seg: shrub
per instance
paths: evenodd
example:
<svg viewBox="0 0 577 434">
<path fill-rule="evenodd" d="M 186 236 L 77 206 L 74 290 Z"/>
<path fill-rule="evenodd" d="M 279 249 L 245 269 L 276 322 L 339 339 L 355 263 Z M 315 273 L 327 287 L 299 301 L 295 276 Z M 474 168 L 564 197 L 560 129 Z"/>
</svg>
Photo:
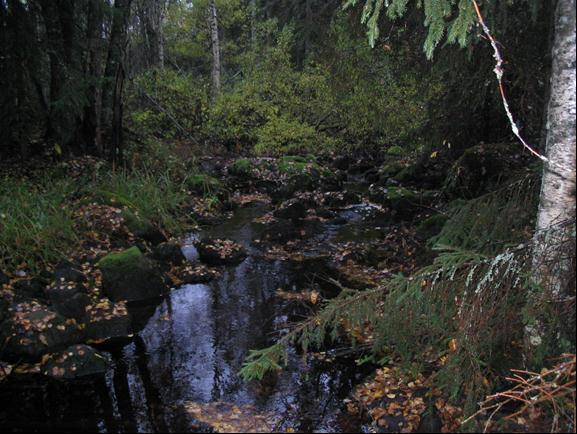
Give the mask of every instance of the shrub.
<svg viewBox="0 0 577 434">
<path fill-rule="evenodd" d="M 306 123 L 297 121 L 286 116 L 281 115 L 272 119 L 256 131 L 257 139 L 255 150 L 256 154 L 279 156 L 277 155 L 295 154 L 318 153 L 330 146 L 331 140 L 323 134 L 319 133 L 312 127 Z"/>
</svg>

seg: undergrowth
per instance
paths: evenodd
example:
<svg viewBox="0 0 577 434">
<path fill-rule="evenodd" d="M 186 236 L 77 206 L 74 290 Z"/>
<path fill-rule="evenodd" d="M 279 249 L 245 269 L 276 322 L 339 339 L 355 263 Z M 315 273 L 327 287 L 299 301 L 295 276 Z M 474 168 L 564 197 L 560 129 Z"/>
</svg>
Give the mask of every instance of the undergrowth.
<svg viewBox="0 0 577 434">
<path fill-rule="evenodd" d="M 419 270 L 411 276 L 398 275 L 375 289 L 360 291 L 345 289 L 335 298 L 326 302 L 321 310 L 278 340 L 272 347 L 251 352 L 240 373 L 247 380 L 262 378 L 267 371 L 281 367 L 286 360 L 286 350 L 289 345 L 295 345 L 303 350 L 323 347 L 327 341 L 343 336 L 345 330 L 369 330 L 372 337 L 372 356 L 377 362 L 392 351 L 403 366 L 424 370 L 432 362 L 434 366 L 436 382 L 453 400 L 464 402 L 466 415 L 474 413 L 478 403 L 490 392 L 502 386 L 500 382 L 510 369 L 522 364 L 525 312 L 529 290 L 534 284 L 531 277 L 533 265 L 531 235 L 525 231 L 534 212 L 537 183 L 533 177 L 527 177 L 471 202 L 454 211 L 437 241 L 436 248 L 439 254 L 432 264 Z"/>
<path fill-rule="evenodd" d="M 78 240 L 74 227 L 72 216 L 72 210 L 69 206 L 68 200 L 76 189 L 72 181 L 64 179 L 55 180 L 48 177 L 40 179 L 34 182 L 23 178 L 17 180 L 11 177 L 2 177 L 0 181 L 0 265 L 15 268 L 24 263 L 33 268 L 61 259 L 66 251 L 74 246 Z"/>
<path fill-rule="evenodd" d="M 92 203 L 106 204 L 120 208 L 127 208 L 170 233 L 175 234 L 181 232 L 183 220 L 186 216 L 184 208 L 187 198 L 186 180 L 174 175 L 168 170 L 157 172 L 141 169 L 134 171 L 100 171 L 92 177 L 83 177 L 72 179 L 57 171 L 45 176 L 31 179 L 9 176 L 0 177 L 0 265 L 3 269 L 14 270 L 20 266 L 36 271 L 47 265 L 56 263 L 72 252 L 82 238 L 83 222 L 74 220 L 74 211 L 83 204 Z"/>
</svg>

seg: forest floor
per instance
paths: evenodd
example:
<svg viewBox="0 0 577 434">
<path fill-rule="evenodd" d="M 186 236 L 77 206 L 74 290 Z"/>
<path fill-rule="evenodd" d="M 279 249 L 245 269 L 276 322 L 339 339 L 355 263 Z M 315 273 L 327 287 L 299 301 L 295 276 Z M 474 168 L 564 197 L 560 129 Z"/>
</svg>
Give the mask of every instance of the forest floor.
<svg viewBox="0 0 577 434">
<path fill-rule="evenodd" d="M 0 271 L 1 297 L 0 313 L 2 342 L 0 384 L 26 375 L 40 375 L 59 380 L 104 373 L 106 368 L 98 364 L 99 351 L 111 343 L 125 345 L 138 330 L 131 322 L 127 304 L 165 295 L 169 288 L 208 282 L 222 274 L 224 269 L 242 262 L 248 254 L 245 247 L 228 238 L 192 239 L 194 258 L 186 257 L 187 244 L 181 237 L 202 227 L 212 227 L 228 220 L 239 210 L 264 204 L 268 211 L 253 221 L 260 227 L 259 238 L 251 240 L 266 260 L 305 264 L 330 284 L 317 283 L 305 288 L 278 290 L 277 297 L 305 303 L 314 311 L 339 290 L 332 282 L 354 289 L 378 288 L 383 281 L 399 273 L 409 275 L 417 268 L 430 263 L 436 254 L 426 242 L 440 232 L 447 218 L 444 212 L 450 200 L 442 190 L 448 163 L 441 158 L 420 169 L 420 182 L 415 182 L 414 162 L 388 155 L 376 164 L 371 158 L 344 156 L 322 159 L 310 156 L 275 158 L 203 158 L 196 162 L 200 175 L 141 176 L 136 184 L 106 176 L 104 181 L 96 177 L 102 163 L 94 159 L 73 160 L 59 167 L 61 179 L 73 180 L 74 186 L 57 195 L 31 218 L 41 216 L 46 226 L 32 236 L 48 236 L 59 254 L 44 250 L 42 240 L 19 239 L 22 228 L 12 229 L 12 246 L 6 234 L 1 241 L 3 260 L 12 267 Z M 464 411 L 434 384 L 435 369 L 446 361 L 431 354 L 425 373 L 401 369 L 394 357 L 376 366 L 373 374 L 357 385 L 341 403 L 342 410 L 372 432 L 454 432 L 460 429 Z M 219 413 L 203 417 L 196 406 L 191 416 L 218 431 L 259 430 L 260 418 L 252 418 L 255 423 Z M 365 349 L 372 344 L 371 325 L 360 331 L 343 324 L 343 334 Z M 32 190 L 47 198 L 55 183 L 35 175 L 42 167 L 26 178 Z M 318 239 L 328 226 L 339 235 L 326 243 Z M 10 426 L 10 415 L 0 415 L 0 425 Z M 158 281 L 156 287 L 143 294 L 148 285 L 145 279 Z M 71 228 L 69 237 L 57 226 L 63 222 Z M 10 224 L 2 208 L 0 226 Z M 2 182 L 13 182 L 15 175 L 5 175 Z M 312 355 L 327 359 L 326 351 Z M 125 290 L 128 282 L 138 291 Z"/>
</svg>

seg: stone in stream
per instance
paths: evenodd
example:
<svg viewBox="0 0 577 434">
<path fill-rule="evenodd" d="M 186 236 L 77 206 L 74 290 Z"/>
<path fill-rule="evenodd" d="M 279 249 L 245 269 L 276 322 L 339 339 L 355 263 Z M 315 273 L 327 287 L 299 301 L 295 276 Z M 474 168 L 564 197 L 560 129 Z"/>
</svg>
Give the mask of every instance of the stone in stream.
<svg viewBox="0 0 577 434">
<path fill-rule="evenodd" d="M 38 360 L 43 354 L 59 351 L 71 345 L 81 342 L 85 336 L 74 319 L 67 319 L 58 313 L 35 301 L 28 303 L 20 303 L 13 306 L 11 314 L 1 325 L 0 337 L 5 345 L 2 355 L 3 360 L 16 362 L 21 360 L 33 362 Z"/>
<path fill-rule="evenodd" d="M 264 230 L 262 234 L 262 240 L 271 242 L 284 244 L 289 241 L 294 240 L 300 238 L 301 234 L 299 230 L 291 220 L 280 220 L 280 221 L 269 224 Z"/>
<path fill-rule="evenodd" d="M 157 265 L 151 260 L 145 257 L 137 246 L 121 252 L 110 254 L 99 261 L 98 265 L 102 273 L 102 287 L 103 293 L 113 301 L 140 301 L 159 297 L 163 295 L 168 289 L 161 272 Z"/>
<path fill-rule="evenodd" d="M 307 208 L 303 202 L 297 199 L 292 199 L 282 204 L 281 207 L 274 211 L 273 215 L 278 218 L 284 219 L 299 220 L 305 217 L 307 212 Z"/>
<path fill-rule="evenodd" d="M 87 307 L 88 319 L 86 325 L 86 339 L 93 341 L 99 341 L 127 337 L 133 332 L 131 324 L 131 318 L 124 302 L 113 303 L 108 299 L 102 299 Z"/>
<path fill-rule="evenodd" d="M 228 265 L 234 265 L 239 264 L 245 260 L 247 256 L 245 249 L 240 245 L 230 240 L 212 239 L 208 239 L 195 243 L 201 261 L 211 266 Z"/>
<path fill-rule="evenodd" d="M 44 358 L 41 367 L 41 372 L 45 375 L 60 380 L 70 380 L 97 375 L 104 375 L 111 363 L 110 357 L 97 352 L 94 348 L 84 345 L 76 345 L 67 348 L 61 352 L 53 354 Z"/>
<path fill-rule="evenodd" d="M 128 229 L 135 237 L 143 240 L 155 246 L 159 244 L 168 241 L 166 237 L 152 222 L 128 210 L 124 210 L 122 214 L 125 224 Z"/>
<path fill-rule="evenodd" d="M 182 251 L 180 244 L 173 242 L 167 242 L 159 244 L 152 249 L 152 256 L 155 260 L 166 263 L 170 263 L 175 265 L 179 265 L 183 263 L 187 260 Z"/>
<path fill-rule="evenodd" d="M 361 203 L 361 199 L 359 195 L 352 192 L 346 191 L 344 192 L 328 192 L 324 194 L 323 202 L 326 207 L 333 208 L 340 208 L 355 204 Z"/>
</svg>

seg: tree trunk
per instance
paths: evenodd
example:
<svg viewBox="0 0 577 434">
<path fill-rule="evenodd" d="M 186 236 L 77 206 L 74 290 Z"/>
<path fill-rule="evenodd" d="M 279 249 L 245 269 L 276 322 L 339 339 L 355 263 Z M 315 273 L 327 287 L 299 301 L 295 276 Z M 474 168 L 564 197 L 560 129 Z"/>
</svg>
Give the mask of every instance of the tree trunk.
<svg viewBox="0 0 577 434">
<path fill-rule="evenodd" d="M 220 93 L 221 87 L 221 69 L 220 46 L 218 22 L 217 10 L 215 0 L 209 0 L 209 8 L 208 15 L 209 27 L 211 35 L 212 57 L 213 57 L 211 77 L 212 75 L 213 93 L 213 100 L 214 102 Z"/>
<path fill-rule="evenodd" d="M 131 0 L 115 0 L 114 5 L 109 47 L 107 60 L 104 77 L 104 83 L 102 93 L 102 109 L 100 125 L 102 129 L 106 129 L 110 131 L 109 137 L 114 138 L 112 149 L 107 150 L 100 144 L 99 154 L 108 153 L 110 158 L 114 160 L 118 157 L 120 143 L 115 140 L 121 140 L 122 135 L 115 130 L 122 127 L 122 117 L 118 118 L 119 109 L 118 105 L 122 97 L 120 93 L 123 88 L 124 72 L 123 59 L 127 37 L 127 32 L 128 22 L 130 14 Z"/>
<path fill-rule="evenodd" d="M 553 61 L 550 96 L 548 111 L 546 153 L 550 163 L 545 166 L 544 170 L 536 230 L 533 266 L 534 281 L 540 289 L 539 294 L 532 294 L 533 302 L 535 298 L 547 300 L 550 304 L 562 301 L 565 290 L 568 286 L 572 267 L 572 259 L 563 254 L 562 246 L 572 242 L 570 232 L 559 227 L 562 223 L 574 221 L 576 202 L 575 196 L 576 154 L 576 71 L 576 29 L 576 0 L 558 0 L 555 20 L 555 38 L 553 48 Z M 527 336 L 530 347 L 535 348 L 541 344 L 544 333 L 542 320 L 537 318 L 534 323 L 527 325 Z"/>
<path fill-rule="evenodd" d="M 166 13 L 167 5 L 166 0 L 142 0 L 138 9 L 139 17 L 141 23 L 142 31 L 145 42 L 146 49 L 145 58 L 148 66 L 153 66 L 164 67 L 164 48 L 163 25 Z"/>
<path fill-rule="evenodd" d="M 98 147 L 97 132 L 99 128 L 98 101 L 99 88 L 96 84 L 101 72 L 100 63 L 100 40 L 104 15 L 101 0 L 90 0 L 88 7 L 86 39 L 87 37 L 87 49 L 84 68 L 84 75 L 88 79 L 89 85 L 87 91 L 87 103 L 84 111 L 82 132 L 83 140 L 90 153 L 98 154 Z"/>
</svg>

